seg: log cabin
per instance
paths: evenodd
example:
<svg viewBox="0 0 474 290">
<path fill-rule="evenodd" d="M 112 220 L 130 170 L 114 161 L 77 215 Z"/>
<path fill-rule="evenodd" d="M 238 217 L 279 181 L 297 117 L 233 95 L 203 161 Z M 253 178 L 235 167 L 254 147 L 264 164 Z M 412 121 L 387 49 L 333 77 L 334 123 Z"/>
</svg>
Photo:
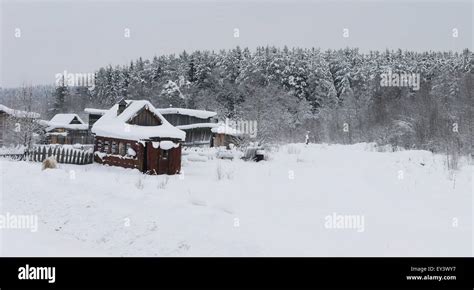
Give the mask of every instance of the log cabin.
<svg viewBox="0 0 474 290">
<path fill-rule="evenodd" d="M 91 137 L 88 129 L 88 125 L 76 114 L 70 113 L 65 114 L 57 114 L 49 121 L 42 121 L 42 123 L 45 127 L 47 143 L 52 144 L 91 144 L 93 141 Z"/>
<path fill-rule="evenodd" d="M 167 174 L 171 175 L 179 173 L 181 169 L 181 144 L 185 139 L 186 133 L 170 124 L 150 102 L 145 100 L 122 100 L 106 112 L 92 125 L 91 132 L 95 135 L 94 152 L 94 160 L 99 163 L 127 168 L 134 168 L 146 174 Z"/>
<path fill-rule="evenodd" d="M 186 139 L 183 143 L 184 146 L 210 147 L 212 142 L 212 134 L 211 129 L 218 125 L 215 117 L 217 113 L 211 111 L 171 107 L 169 108 L 158 108 L 159 112 L 165 117 L 168 122 L 180 129 L 186 132 Z"/>
</svg>

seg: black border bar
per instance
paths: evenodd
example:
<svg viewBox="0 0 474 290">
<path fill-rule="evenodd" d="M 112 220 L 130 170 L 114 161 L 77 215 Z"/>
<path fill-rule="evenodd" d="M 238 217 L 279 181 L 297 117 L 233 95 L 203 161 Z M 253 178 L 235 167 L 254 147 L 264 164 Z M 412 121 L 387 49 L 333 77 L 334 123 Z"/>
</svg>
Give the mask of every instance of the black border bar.
<svg viewBox="0 0 474 290">
<path fill-rule="evenodd" d="M 415 288 L 474 289 L 474 258 L 0 258 L 0 289 L 29 288 L 129 288 L 133 289 L 146 288 L 283 288 L 291 289 L 304 288 L 390 288 L 394 287 Z M 18 278 L 20 268 L 28 264 L 30 267 L 55 267 L 55 283 L 50 283 L 46 280 L 22 280 Z M 423 277 L 420 280 L 408 280 L 407 276 Z M 443 281 L 436 280 L 441 276 Z"/>
</svg>

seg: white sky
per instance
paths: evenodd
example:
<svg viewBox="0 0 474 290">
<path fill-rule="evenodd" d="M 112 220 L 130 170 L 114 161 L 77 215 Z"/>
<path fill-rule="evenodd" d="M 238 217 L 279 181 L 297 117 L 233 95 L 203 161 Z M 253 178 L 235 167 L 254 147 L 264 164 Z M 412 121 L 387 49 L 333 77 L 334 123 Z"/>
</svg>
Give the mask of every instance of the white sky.
<svg viewBox="0 0 474 290">
<path fill-rule="evenodd" d="M 23 83 L 34 84 L 54 84 L 56 74 L 66 70 L 72 73 L 90 73 L 107 64 L 126 64 L 140 56 L 150 58 L 156 55 L 203 49 L 218 50 L 237 46 L 253 48 L 263 45 L 333 48 L 358 47 L 363 51 L 393 49 L 457 51 L 473 47 L 473 1 L 400 1 L 392 0 L 370 1 L 286 1 L 282 0 L 248 1 L 228 0 L 220 1 L 24 1 L 0 0 L 1 34 L 0 85 L 4 87 L 18 86 Z M 131 38 L 124 38 L 124 28 L 131 28 Z M 349 38 L 342 38 L 343 28 L 349 28 Z M 453 27 L 459 30 L 459 38 L 452 37 Z M 240 29 L 240 38 L 234 38 L 234 28 Z M 21 29 L 21 37 L 15 38 L 15 28 Z"/>
</svg>

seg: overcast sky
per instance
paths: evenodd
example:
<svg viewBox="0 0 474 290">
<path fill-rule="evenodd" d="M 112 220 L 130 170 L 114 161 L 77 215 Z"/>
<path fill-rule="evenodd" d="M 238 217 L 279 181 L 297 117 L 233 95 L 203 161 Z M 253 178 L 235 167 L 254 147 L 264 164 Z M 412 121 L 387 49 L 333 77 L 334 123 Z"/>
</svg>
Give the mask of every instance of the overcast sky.
<svg viewBox="0 0 474 290">
<path fill-rule="evenodd" d="M 18 86 L 23 83 L 32 84 L 54 84 L 56 74 L 66 70 L 72 73 L 93 73 L 99 66 L 124 64 L 139 57 L 150 58 L 156 55 L 203 49 L 218 50 L 237 46 L 253 48 L 263 45 L 333 48 L 358 47 L 363 51 L 393 49 L 459 51 L 473 46 L 473 5 L 471 0 L 459 1 L 400 1 L 394 0 L 366 1 L 276 1 L 243 1 L 231 0 L 209 1 L 25 1 L 1 0 L 1 20 L 1 65 L 0 85 L 4 87 Z M 343 38 L 343 28 L 349 28 L 349 38 Z M 130 29 L 131 38 L 124 37 L 125 28 Z M 458 29 L 459 35 L 456 39 L 452 35 L 454 27 Z M 234 28 L 239 28 L 239 38 L 234 37 Z M 21 37 L 15 37 L 16 28 L 21 29 Z"/>
</svg>

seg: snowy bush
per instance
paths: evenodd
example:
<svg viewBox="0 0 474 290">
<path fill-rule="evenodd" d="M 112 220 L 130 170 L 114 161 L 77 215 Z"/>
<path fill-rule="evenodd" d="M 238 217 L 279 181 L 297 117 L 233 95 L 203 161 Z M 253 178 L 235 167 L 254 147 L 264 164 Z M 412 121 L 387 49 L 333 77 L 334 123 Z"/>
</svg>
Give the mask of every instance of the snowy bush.
<svg viewBox="0 0 474 290">
<path fill-rule="evenodd" d="M 210 159 L 206 156 L 202 156 L 198 154 L 193 153 L 195 154 L 191 154 L 187 157 L 187 161 L 196 162 L 206 162 Z"/>
<path fill-rule="evenodd" d="M 42 170 L 49 169 L 53 169 L 57 168 L 57 162 L 55 157 L 54 156 L 50 156 L 43 161 L 42 166 Z"/>
<path fill-rule="evenodd" d="M 233 180 L 234 175 L 234 171 L 233 169 L 229 169 L 228 171 L 227 169 L 226 175 L 227 179 L 231 180 L 232 178 Z"/>
<path fill-rule="evenodd" d="M 27 147 L 23 145 L 19 145 L 13 146 L 14 145 L 7 147 L 8 146 L 2 147 L 0 147 L 0 154 L 23 154 L 27 148 Z"/>
<path fill-rule="evenodd" d="M 220 180 L 224 178 L 224 172 L 221 164 L 220 161 L 217 165 L 216 170 L 217 175 L 217 179 Z"/>
<path fill-rule="evenodd" d="M 135 184 L 136 188 L 142 190 L 144 188 L 143 177 L 140 175 L 138 178 L 137 182 Z"/>
<path fill-rule="evenodd" d="M 394 148 L 389 144 L 386 145 L 378 146 L 375 147 L 377 152 L 393 152 L 394 150 Z"/>
<path fill-rule="evenodd" d="M 236 152 L 233 150 L 228 150 L 220 148 L 219 148 L 217 152 L 216 153 L 216 157 L 220 159 L 230 159 L 230 160 L 234 159 L 234 156 Z"/>
<path fill-rule="evenodd" d="M 230 180 L 233 179 L 234 171 L 233 169 L 223 167 L 221 162 L 220 161 L 217 165 L 216 169 L 217 179 L 220 180 L 225 179 L 225 178 Z"/>
<path fill-rule="evenodd" d="M 167 177 L 166 175 L 165 177 L 160 180 L 159 180 L 158 184 L 157 188 L 158 186 L 158 189 L 165 189 L 168 183 L 169 179 L 168 175 Z"/>
</svg>

